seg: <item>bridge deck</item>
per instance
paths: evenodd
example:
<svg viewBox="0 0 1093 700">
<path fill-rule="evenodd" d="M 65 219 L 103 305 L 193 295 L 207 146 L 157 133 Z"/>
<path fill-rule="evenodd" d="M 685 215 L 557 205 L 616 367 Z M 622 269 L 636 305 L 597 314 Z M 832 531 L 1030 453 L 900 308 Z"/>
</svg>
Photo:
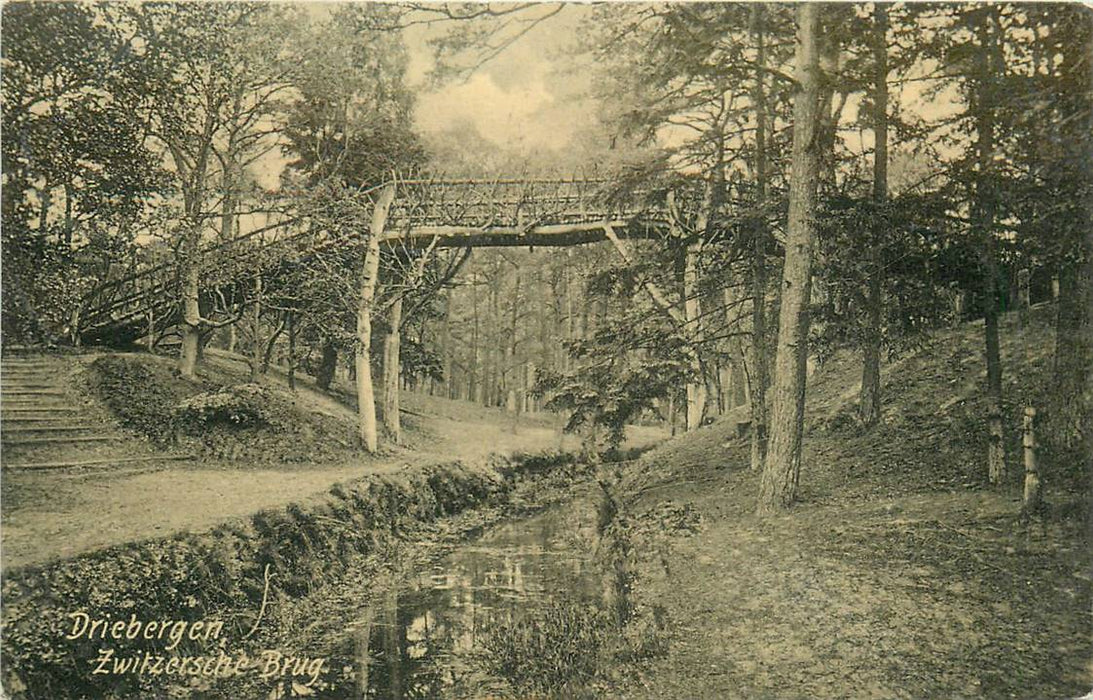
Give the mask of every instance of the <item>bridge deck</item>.
<svg viewBox="0 0 1093 700">
<path fill-rule="evenodd" d="M 418 226 L 402 231 L 388 229 L 380 243 L 390 246 L 402 244 L 411 247 L 423 247 L 435 244 L 438 248 L 471 247 L 562 247 L 606 241 L 605 225 L 613 226 L 620 238 L 647 239 L 658 235 L 658 227 L 652 222 L 637 224 L 627 219 L 606 219 L 597 222 L 562 224 L 547 224 L 529 227 L 503 226 L 482 227 L 462 226 Z"/>
<path fill-rule="evenodd" d="M 394 183 L 395 195 L 381 242 L 384 247 L 562 247 L 606 241 L 608 225 L 619 239 L 649 239 L 663 234 L 667 217 L 655 207 L 617 200 L 611 191 L 612 182 L 600 179 L 512 179 L 484 180 L 405 180 Z M 361 244 L 360 231 L 350 228 L 332 231 L 311 225 L 298 218 L 286 218 L 228 241 L 210 246 L 201 253 L 203 285 L 214 287 L 243 270 L 284 260 L 305 257 L 327 247 Z M 176 269 L 173 263 L 162 263 L 104 283 L 85 299 L 82 326 L 89 330 L 101 325 L 134 321 L 147 311 L 162 311 L 175 305 Z M 361 192 L 361 210 L 367 212 L 369 192 Z M 358 229 L 367 231 L 366 221 Z"/>
</svg>

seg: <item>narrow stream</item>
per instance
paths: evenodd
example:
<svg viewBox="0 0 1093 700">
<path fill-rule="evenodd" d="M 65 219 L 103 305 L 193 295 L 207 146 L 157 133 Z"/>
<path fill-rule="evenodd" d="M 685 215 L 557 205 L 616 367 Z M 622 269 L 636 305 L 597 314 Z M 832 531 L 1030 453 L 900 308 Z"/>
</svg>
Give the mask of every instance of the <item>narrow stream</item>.
<svg viewBox="0 0 1093 700">
<path fill-rule="evenodd" d="M 430 570 L 422 571 L 398 588 L 387 590 L 361 617 L 351 623 L 349 637 L 332 660 L 335 667 L 353 667 L 356 682 L 336 689 L 334 697 L 393 699 L 450 697 L 485 689 L 471 658 L 490 626 L 526 608 L 545 603 L 560 596 L 577 601 L 595 601 L 602 592 L 602 574 L 590 563 L 591 511 L 580 501 L 551 509 L 528 519 L 493 527 L 481 537 L 458 548 Z"/>
</svg>

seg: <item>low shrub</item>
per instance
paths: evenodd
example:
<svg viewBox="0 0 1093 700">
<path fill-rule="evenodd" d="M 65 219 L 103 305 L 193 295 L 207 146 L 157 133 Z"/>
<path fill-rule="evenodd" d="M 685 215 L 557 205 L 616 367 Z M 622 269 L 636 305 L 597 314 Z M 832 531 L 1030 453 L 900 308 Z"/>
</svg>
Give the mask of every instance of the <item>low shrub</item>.
<svg viewBox="0 0 1093 700">
<path fill-rule="evenodd" d="M 210 426 L 225 426 L 237 428 L 247 428 L 268 427 L 275 424 L 281 412 L 268 389 L 256 384 L 243 384 L 224 388 L 211 392 L 204 392 L 183 400 L 174 410 L 174 418 L 179 428 L 190 434 L 201 432 Z"/>
<path fill-rule="evenodd" d="M 483 672 L 502 681 L 512 698 L 570 698 L 601 697 L 608 695 L 612 677 L 632 669 L 632 665 L 663 657 L 668 653 L 667 621 L 663 607 L 642 608 L 621 628 L 612 613 L 600 605 L 561 598 L 541 607 L 528 609 L 490 624 L 474 659 Z"/>
<path fill-rule="evenodd" d="M 525 612 L 492 625 L 482 642 L 478 660 L 490 675 L 504 680 L 510 685 L 515 697 L 537 697 L 562 695 L 588 685 L 596 679 L 600 670 L 600 650 L 613 628 L 610 617 L 596 606 L 569 601 L 559 601 L 539 609 Z"/>
</svg>

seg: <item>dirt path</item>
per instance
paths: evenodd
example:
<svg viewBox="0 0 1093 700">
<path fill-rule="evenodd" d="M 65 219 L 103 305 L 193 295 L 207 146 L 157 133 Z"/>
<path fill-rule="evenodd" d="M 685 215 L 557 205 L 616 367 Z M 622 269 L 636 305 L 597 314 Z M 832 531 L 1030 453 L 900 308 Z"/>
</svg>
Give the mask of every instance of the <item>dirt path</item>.
<svg viewBox="0 0 1093 700">
<path fill-rule="evenodd" d="M 491 453 L 533 452 L 548 449 L 576 449 L 577 443 L 570 435 L 561 440 L 549 420 L 528 418 L 514 431 L 500 412 L 460 402 L 408 394 L 405 402 L 418 415 L 409 417 L 409 447 L 387 449 L 377 457 L 365 455 L 335 465 L 258 468 L 224 462 L 177 462 L 152 468 L 107 467 L 81 473 L 40 471 L 25 472 L 5 470 L 2 480 L 2 562 L 5 569 L 74 555 L 118 543 L 206 529 L 228 519 L 292 501 L 329 489 L 332 484 L 364 475 L 396 470 L 408 464 L 455 460 L 476 461 Z M 301 381 L 296 396 L 303 407 L 352 421 L 354 410 Z M 661 431 L 640 429 L 631 444 L 646 443 L 662 438 Z M 231 358 L 215 359 L 220 368 L 240 369 Z M 147 451 L 147 444 L 132 438 L 131 451 Z M 127 449 L 121 444 L 114 451 Z"/>
<path fill-rule="evenodd" d="M 243 515 L 328 488 L 333 483 L 365 473 L 360 467 L 341 467 L 293 471 L 281 470 L 253 470 L 239 471 L 174 466 L 169 469 L 119 475 L 104 472 L 96 474 L 9 474 L 4 477 L 3 558 L 5 568 L 78 554 L 113 544 L 169 534 L 176 531 L 205 529 L 231 517 Z M 369 473 L 397 467 L 399 463 L 369 466 Z"/>
<path fill-rule="evenodd" d="M 178 531 L 207 529 L 222 521 L 325 491 L 335 483 L 369 474 L 397 470 L 410 463 L 475 458 L 489 452 L 488 443 L 466 438 L 459 450 L 449 448 L 459 444 L 448 440 L 449 449 L 434 449 L 418 454 L 408 452 L 379 459 L 362 458 L 358 464 L 325 465 L 321 467 L 288 467 L 272 469 L 234 468 L 232 464 L 176 463 L 167 468 L 148 471 L 119 469 L 77 474 L 30 472 L 13 472 L 3 475 L 3 568 L 70 556 L 117 543 L 165 535 Z M 494 426 L 463 423 L 451 425 L 452 434 L 487 436 L 495 430 Z M 537 430 L 524 433 L 526 449 L 537 449 L 554 439 L 548 431 Z M 509 439 L 507 446 L 520 445 L 520 439 Z"/>
</svg>

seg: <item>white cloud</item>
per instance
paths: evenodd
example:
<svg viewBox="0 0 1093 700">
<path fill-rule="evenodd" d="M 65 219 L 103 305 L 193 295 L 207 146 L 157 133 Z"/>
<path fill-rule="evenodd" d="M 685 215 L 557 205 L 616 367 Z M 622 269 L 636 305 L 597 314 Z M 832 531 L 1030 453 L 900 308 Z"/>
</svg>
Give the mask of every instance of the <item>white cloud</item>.
<svg viewBox="0 0 1093 700">
<path fill-rule="evenodd" d="M 416 122 L 421 131 L 437 133 L 444 131 L 452 124 L 461 121 L 471 121 L 484 137 L 504 148 L 522 149 L 539 147 L 553 149 L 563 147 L 571 137 L 571 130 L 553 118 L 555 98 L 540 80 L 507 89 L 502 88 L 489 73 L 481 72 L 473 75 L 467 82 L 448 86 L 420 97 L 416 109 Z"/>
</svg>

